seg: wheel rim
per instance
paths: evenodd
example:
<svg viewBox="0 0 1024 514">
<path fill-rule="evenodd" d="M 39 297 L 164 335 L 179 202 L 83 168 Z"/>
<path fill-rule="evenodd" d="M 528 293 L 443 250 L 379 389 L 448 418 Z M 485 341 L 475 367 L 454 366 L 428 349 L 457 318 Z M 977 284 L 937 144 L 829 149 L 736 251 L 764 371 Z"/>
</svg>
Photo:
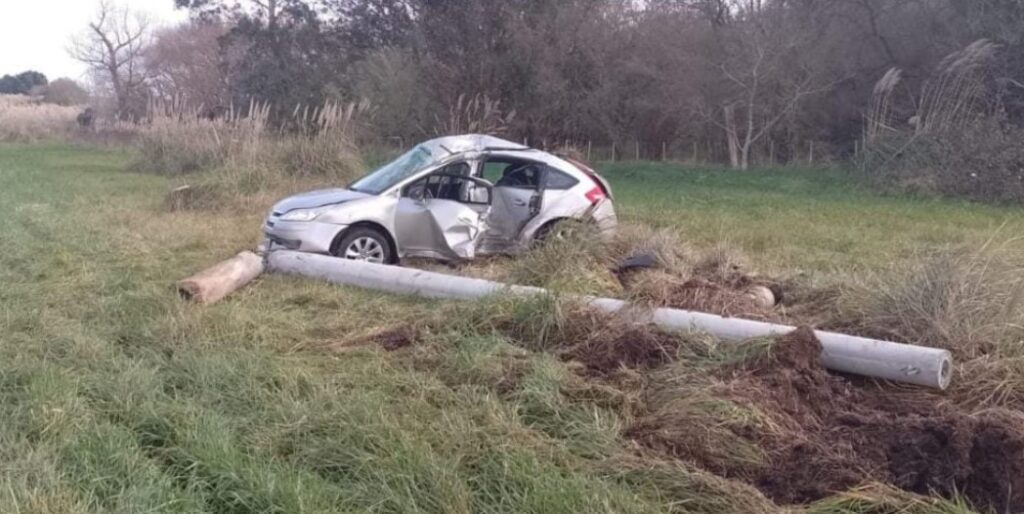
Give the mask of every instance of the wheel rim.
<svg viewBox="0 0 1024 514">
<path fill-rule="evenodd" d="M 357 260 L 380 264 L 384 263 L 385 252 L 381 243 L 373 238 L 369 237 L 359 237 L 351 242 L 345 251 L 345 258 L 351 260 Z"/>
</svg>

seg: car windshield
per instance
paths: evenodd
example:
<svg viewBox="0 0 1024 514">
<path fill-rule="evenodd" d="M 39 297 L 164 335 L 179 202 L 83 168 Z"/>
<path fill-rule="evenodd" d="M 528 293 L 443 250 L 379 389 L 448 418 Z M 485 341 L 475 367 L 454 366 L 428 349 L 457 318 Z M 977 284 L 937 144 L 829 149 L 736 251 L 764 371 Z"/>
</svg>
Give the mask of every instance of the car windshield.
<svg viewBox="0 0 1024 514">
<path fill-rule="evenodd" d="M 415 174 L 432 162 L 430 149 L 420 145 L 379 169 L 352 184 L 349 189 L 358 192 L 376 195 L 381 193 Z"/>
</svg>

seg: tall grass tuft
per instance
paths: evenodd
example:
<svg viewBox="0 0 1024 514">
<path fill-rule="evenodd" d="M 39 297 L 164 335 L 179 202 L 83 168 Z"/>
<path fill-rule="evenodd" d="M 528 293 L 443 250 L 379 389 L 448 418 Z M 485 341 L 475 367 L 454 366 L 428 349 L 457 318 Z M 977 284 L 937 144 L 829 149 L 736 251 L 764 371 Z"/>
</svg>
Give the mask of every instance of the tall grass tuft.
<svg viewBox="0 0 1024 514">
<path fill-rule="evenodd" d="M 920 258 L 866 278 L 844 288 L 840 301 L 839 318 L 833 322 L 838 328 L 880 338 L 950 349 L 961 366 L 951 392 L 955 401 L 969 408 L 1009 407 L 1019 409 L 1024 408 L 1024 264 L 1011 242 L 999 243 L 991 242 L 978 248 L 950 248 L 925 254 Z"/>
<path fill-rule="evenodd" d="M 1001 91 L 993 74 L 1000 47 L 983 38 L 946 57 L 923 83 L 914 115 L 906 120 L 898 120 L 897 113 L 907 114 L 908 105 L 901 110 L 894 103 L 894 93 L 901 80 L 901 71 L 895 68 L 888 70 L 874 87 L 871 111 L 866 115 L 864 151 L 859 164 L 862 170 L 882 186 L 899 190 L 1006 203 L 1024 203 L 1024 154 L 1019 143 L 1024 131 L 1005 122 Z"/>
<path fill-rule="evenodd" d="M 363 169 L 355 141 L 360 117 L 371 108 L 365 103 L 340 104 L 329 103 L 316 107 L 296 107 L 287 122 L 276 124 L 271 121 L 272 106 L 254 101 L 244 110 L 230 109 L 219 117 L 201 116 L 202 110 L 172 104 L 152 106 L 150 120 L 135 129 L 139 157 L 134 166 L 137 170 L 180 177 L 190 185 L 186 198 L 194 198 L 196 202 L 173 201 L 175 208 L 206 207 L 215 206 L 232 197 L 245 197 L 264 192 L 278 192 L 321 182 L 337 185 L 355 178 Z"/>
<path fill-rule="evenodd" d="M 1017 345 L 1024 331 L 1024 264 L 1013 252 L 1009 243 L 1001 245 L 991 242 L 979 248 L 948 248 L 923 254 L 918 258 L 865 278 L 846 288 L 840 303 L 848 324 L 860 333 L 870 333 L 883 338 L 950 349 L 962 357 L 973 358 L 993 352 L 1001 345 Z"/>
<path fill-rule="evenodd" d="M 80 111 L 78 107 L 37 103 L 27 96 L 17 95 L 0 95 L 0 142 L 27 142 L 58 139 L 63 138 L 74 132 L 76 128 L 76 118 Z"/>
<path fill-rule="evenodd" d="M 501 104 L 500 100 L 493 100 L 485 95 L 468 96 L 461 93 L 449 107 L 446 118 L 437 117 L 435 121 L 435 135 L 449 135 L 471 133 L 502 134 L 508 131 L 516 115 L 516 110 L 506 110 Z"/>
</svg>

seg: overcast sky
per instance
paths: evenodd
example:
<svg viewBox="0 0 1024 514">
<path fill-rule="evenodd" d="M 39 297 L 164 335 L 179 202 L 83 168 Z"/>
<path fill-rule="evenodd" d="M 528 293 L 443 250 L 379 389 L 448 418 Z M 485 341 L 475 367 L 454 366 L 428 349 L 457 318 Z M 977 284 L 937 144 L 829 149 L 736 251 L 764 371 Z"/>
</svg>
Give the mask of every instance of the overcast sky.
<svg viewBox="0 0 1024 514">
<path fill-rule="evenodd" d="M 42 72 L 51 80 L 62 77 L 81 79 L 85 72 L 84 67 L 68 56 L 67 47 L 70 38 L 83 30 L 97 10 L 98 0 L 0 0 L 0 75 L 18 73 L 30 69 Z M 173 24 L 186 18 L 186 13 L 173 10 L 174 0 L 120 0 L 117 4 L 146 14 L 157 25 Z"/>
</svg>

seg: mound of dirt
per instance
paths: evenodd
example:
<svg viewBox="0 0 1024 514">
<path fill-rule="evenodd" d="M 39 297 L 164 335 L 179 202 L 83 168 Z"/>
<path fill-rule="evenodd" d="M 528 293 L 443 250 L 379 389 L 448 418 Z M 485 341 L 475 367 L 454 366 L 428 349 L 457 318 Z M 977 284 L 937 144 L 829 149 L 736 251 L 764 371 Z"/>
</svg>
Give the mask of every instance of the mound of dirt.
<svg viewBox="0 0 1024 514">
<path fill-rule="evenodd" d="M 651 404 L 649 415 L 630 430 L 629 435 L 647 447 L 696 464 L 726 476 L 746 481 L 780 504 L 804 504 L 873 480 L 921 494 L 964 495 L 978 507 L 1003 512 L 1024 512 L 1024 415 L 1016 411 L 992 410 L 973 414 L 962 412 L 942 401 L 941 395 L 912 391 L 856 386 L 844 378 L 827 373 L 819 364 L 820 344 L 810 329 L 802 328 L 777 340 L 769 357 L 745 368 L 720 370 L 709 394 L 748 407 L 769 417 L 774 430 L 760 432 L 742 428 L 733 429 L 734 436 L 762 450 L 763 459 L 758 464 L 732 465 L 707 462 L 708 452 L 689 452 L 693 441 L 672 439 L 672 413 Z"/>
<path fill-rule="evenodd" d="M 653 329 L 649 325 L 625 324 L 617 327 L 607 327 L 603 330 L 594 331 L 586 340 L 565 349 L 562 353 L 563 358 L 580 362 L 590 375 L 608 375 L 624 367 L 632 369 L 651 369 L 673 360 L 679 343 L 675 337 Z"/>
</svg>

